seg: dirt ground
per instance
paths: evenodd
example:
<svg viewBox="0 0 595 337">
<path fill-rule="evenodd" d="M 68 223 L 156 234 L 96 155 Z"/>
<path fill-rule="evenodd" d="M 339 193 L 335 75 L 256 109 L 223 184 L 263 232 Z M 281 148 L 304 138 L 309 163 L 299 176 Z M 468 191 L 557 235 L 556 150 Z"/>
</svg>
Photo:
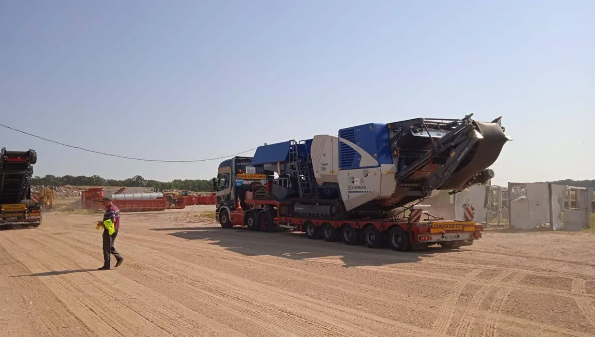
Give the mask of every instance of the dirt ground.
<svg viewBox="0 0 595 337">
<path fill-rule="evenodd" d="M 213 220 L 199 216 L 211 206 L 194 206 L 187 209 L 150 213 L 123 214 L 121 231 L 115 245 L 125 258 L 123 265 L 109 271 L 96 271 L 102 263 L 101 234 L 93 224 L 101 215 L 58 212 L 46 214 L 40 228 L 0 230 L 0 336 L 591 336 L 595 335 L 595 235 L 587 233 L 512 233 L 490 232 L 472 246 L 449 252 L 438 248 L 421 252 L 403 253 L 308 239 L 303 234 L 250 232 L 242 229 L 223 229 Z"/>
</svg>

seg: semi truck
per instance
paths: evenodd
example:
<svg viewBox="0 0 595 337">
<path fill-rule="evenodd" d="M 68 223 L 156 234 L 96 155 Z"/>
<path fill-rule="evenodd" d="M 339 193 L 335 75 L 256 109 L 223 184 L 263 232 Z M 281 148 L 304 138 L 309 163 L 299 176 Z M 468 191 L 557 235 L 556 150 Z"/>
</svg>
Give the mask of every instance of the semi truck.
<svg viewBox="0 0 595 337">
<path fill-rule="evenodd" d="M 511 140 L 501 125 L 501 116 L 490 122 L 473 121 L 472 114 L 459 119 L 419 118 L 389 123 L 372 123 L 340 129 L 337 135 L 316 135 L 309 139 L 298 141 L 293 140 L 259 146 L 252 157 L 237 156 L 219 163 L 217 178 L 213 178 L 213 187 L 216 192 L 216 216 L 223 229 L 241 225 L 255 231 L 287 230 L 305 232 L 309 239 L 323 238 L 328 241 L 342 241 L 348 245 L 364 244 L 371 248 L 379 248 L 387 244 L 396 251 L 422 249 L 434 244 L 447 248 L 469 245 L 482 236 L 483 227 L 474 221 L 472 205 L 465 205 L 465 219 L 437 219 L 424 211 L 423 199 L 441 190 L 457 193 L 474 184 L 484 184 L 495 176 L 490 166 L 497 160 L 505 143 Z"/>
<path fill-rule="evenodd" d="M 27 151 L 7 151 L 4 147 L 0 151 L 0 226 L 9 226 L 18 225 L 24 227 L 37 227 L 41 224 L 42 218 L 42 205 L 38 196 L 32 193 L 31 188 L 31 181 L 33 173 L 33 166 L 37 161 L 37 155 L 35 151 L 31 149 Z"/>
</svg>

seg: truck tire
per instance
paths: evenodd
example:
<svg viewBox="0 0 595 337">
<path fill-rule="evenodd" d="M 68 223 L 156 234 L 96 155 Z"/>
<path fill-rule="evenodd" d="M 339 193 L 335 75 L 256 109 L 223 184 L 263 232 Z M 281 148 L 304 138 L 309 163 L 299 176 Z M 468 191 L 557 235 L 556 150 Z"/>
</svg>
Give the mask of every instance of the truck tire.
<svg viewBox="0 0 595 337">
<path fill-rule="evenodd" d="M 349 224 L 345 224 L 342 228 L 342 236 L 344 243 L 345 243 L 349 245 L 356 245 L 358 244 L 360 239 L 360 235 L 359 231 Z"/>
<path fill-rule="evenodd" d="M 233 226 L 233 224 L 231 222 L 228 211 L 225 209 L 224 209 L 220 211 L 219 216 L 219 221 L 221 225 L 221 227 L 226 228 L 232 228 Z"/>
<path fill-rule="evenodd" d="M 254 211 L 252 211 L 247 214 L 245 218 L 244 223 L 247 228 L 252 231 L 257 231 L 261 228 L 259 228 L 258 219 L 258 213 Z"/>
<path fill-rule="evenodd" d="M 409 233 L 405 231 L 400 227 L 396 226 L 390 230 L 389 235 L 389 243 L 392 249 L 396 251 L 404 252 L 409 250 L 410 242 L 409 237 Z"/>
<path fill-rule="evenodd" d="M 273 219 L 270 213 L 266 211 L 260 212 L 260 213 L 258 217 L 258 223 L 260 231 L 264 232 L 268 232 L 272 231 L 273 227 Z"/>
<path fill-rule="evenodd" d="M 330 242 L 334 242 L 339 240 L 340 239 L 341 231 L 328 223 L 324 223 L 322 226 L 322 233 L 325 240 Z"/>
<path fill-rule="evenodd" d="M 379 231 L 375 226 L 371 225 L 369 225 L 364 231 L 364 241 L 368 248 L 380 248 L 382 245 L 383 241 L 383 237 L 382 232 Z"/>
<path fill-rule="evenodd" d="M 306 234 L 309 239 L 318 239 L 320 236 L 320 229 L 316 226 L 310 221 L 306 221 L 304 225 L 304 227 Z"/>
</svg>

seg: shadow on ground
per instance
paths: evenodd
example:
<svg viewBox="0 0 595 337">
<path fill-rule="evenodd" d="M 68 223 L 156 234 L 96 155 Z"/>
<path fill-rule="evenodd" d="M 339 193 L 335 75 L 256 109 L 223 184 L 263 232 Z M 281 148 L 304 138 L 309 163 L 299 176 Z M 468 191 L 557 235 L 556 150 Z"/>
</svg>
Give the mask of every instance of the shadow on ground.
<svg viewBox="0 0 595 337">
<path fill-rule="evenodd" d="M 77 270 L 71 270 L 55 271 L 51 271 L 32 274 L 26 275 L 21 275 L 11 276 L 14 277 L 35 277 L 52 276 L 69 274 L 76 273 L 80 273 L 92 271 L 97 271 L 97 269 L 79 269 Z"/>
<path fill-rule="evenodd" d="M 340 259 L 345 267 L 368 266 L 377 266 L 404 263 L 411 263 L 420 261 L 422 257 L 432 256 L 438 253 L 445 253 L 456 254 L 465 249 L 457 250 L 446 250 L 439 247 L 431 247 L 425 250 L 410 252 L 397 252 L 387 247 L 372 249 L 364 245 L 351 246 L 340 242 L 327 242 L 323 239 L 317 240 L 308 239 L 305 234 L 286 232 L 273 232 L 267 233 L 250 231 L 244 228 L 225 229 L 220 227 L 177 227 L 173 228 L 155 228 L 154 231 L 169 232 L 168 235 L 188 240 L 203 240 L 209 243 L 246 256 L 272 256 L 295 260 Z"/>
<path fill-rule="evenodd" d="M 30 226 L 12 225 L 0 225 L 0 232 L 5 231 L 15 230 L 19 230 L 36 229 L 37 227 Z"/>
</svg>

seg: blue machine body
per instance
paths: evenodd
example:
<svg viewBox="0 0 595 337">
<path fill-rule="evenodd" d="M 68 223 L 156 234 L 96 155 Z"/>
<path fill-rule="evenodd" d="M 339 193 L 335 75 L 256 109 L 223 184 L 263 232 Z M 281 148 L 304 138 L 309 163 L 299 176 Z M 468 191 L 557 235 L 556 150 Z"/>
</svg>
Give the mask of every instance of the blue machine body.
<svg viewBox="0 0 595 337">
<path fill-rule="evenodd" d="M 393 162 L 390 146 L 389 131 L 387 124 L 375 123 L 369 123 L 362 125 L 341 129 L 337 132 L 339 137 L 353 143 L 375 158 L 379 164 L 392 164 Z M 298 146 L 299 159 L 306 159 L 311 152 L 312 139 L 306 139 L 297 144 L 292 145 L 292 141 L 288 141 L 272 144 L 265 145 L 258 147 L 252 161 L 252 165 L 261 165 L 269 163 L 286 162 L 289 160 L 289 156 L 292 146 Z M 364 168 L 360 166 L 361 156 L 356 150 L 343 142 L 339 142 L 339 166 L 341 170 Z"/>
<path fill-rule="evenodd" d="M 258 147 L 251 163 L 253 165 L 261 165 L 269 163 L 284 162 L 288 161 L 289 154 L 291 147 L 291 140 L 283 142 L 261 146 Z"/>
<path fill-rule="evenodd" d="M 342 129 L 339 130 L 338 136 L 343 139 L 347 140 L 357 145 L 377 160 L 379 164 L 392 164 L 393 162 L 390 147 L 389 130 L 387 124 L 371 123 Z M 339 149 L 339 166 L 341 170 L 355 169 L 362 168 L 360 165 L 361 155 L 347 144 L 340 142 Z"/>
</svg>

